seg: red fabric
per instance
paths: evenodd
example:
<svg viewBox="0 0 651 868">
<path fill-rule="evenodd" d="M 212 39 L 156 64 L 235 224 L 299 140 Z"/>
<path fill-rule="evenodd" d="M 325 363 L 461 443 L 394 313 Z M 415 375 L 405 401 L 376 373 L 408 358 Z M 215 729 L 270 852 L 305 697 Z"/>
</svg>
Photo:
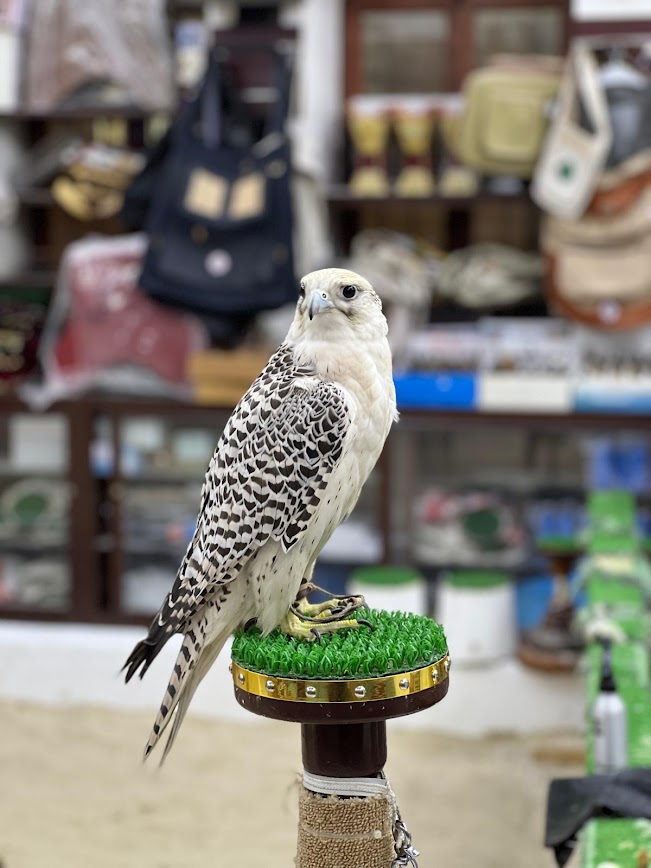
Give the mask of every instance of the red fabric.
<svg viewBox="0 0 651 868">
<path fill-rule="evenodd" d="M 141 269 L 144 246 L 134 244 L 134 237 L 126 237 L 121 247 L 119 239 L 107 239 L 105 246 L 99 241 L 81 242 L 73 245 L 64 259 L 62 277 L 70 294 L 69 314 L 54 346 L 54 360 L 60 376 L 91 377 L 94 372 L 119 364 L 129 363 L 147 368 L 169 383 L 182 384 L 186 382 L 185 368 L 188 354 L 205 345 L 204 328 L 196 318 L 164 307 L 149 299 L 137 286 L 137 279 Z"/>
</svg>

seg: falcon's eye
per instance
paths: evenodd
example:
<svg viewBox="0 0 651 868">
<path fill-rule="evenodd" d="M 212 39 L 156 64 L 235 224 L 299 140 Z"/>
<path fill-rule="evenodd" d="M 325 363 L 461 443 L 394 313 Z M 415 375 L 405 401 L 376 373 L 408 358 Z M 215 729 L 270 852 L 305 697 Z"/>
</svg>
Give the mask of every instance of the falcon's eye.
<svg viewBox="0 0 651 868">
<path fill-rule="evenodd" d="M 304 282 L 301 282 L 300 284 L 299 297 L 301 298 L 305 298 L 305 286 Z"/>
<path fill-rule="evenodd" d="M 342 292 L 343 296 L 347 299 L 352 299 L 356 295 L 357 291 L 357 287 L 354 285 L 347 285 L 343 287 Z"/>
</svg>

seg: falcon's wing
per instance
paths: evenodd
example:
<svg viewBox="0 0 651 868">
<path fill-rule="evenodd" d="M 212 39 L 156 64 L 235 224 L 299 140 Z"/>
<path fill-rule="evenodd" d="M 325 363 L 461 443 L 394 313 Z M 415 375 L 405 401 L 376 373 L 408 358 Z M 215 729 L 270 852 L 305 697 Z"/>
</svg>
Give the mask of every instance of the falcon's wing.
<svg viewBox="0 0 651 868">
<path fill-rule="evenodd" d="M 330 475 L 340 458 L 350 421 L 345 394 L 334 384 L 316 380 L 311 371 L 295 367 L 290 348 L 281 347 L 235 409 L 218 444 L 205 479 L 197 528 L 175 582 L 156 619 L 158 631 L 169 634 L 179 631 L 198 606 L 220 586 L 233 580 L 256 550 L 271 538 L 280 541 L 285 552 L 289 551 L 301 537 L 318 505 Z"/>
</svg>

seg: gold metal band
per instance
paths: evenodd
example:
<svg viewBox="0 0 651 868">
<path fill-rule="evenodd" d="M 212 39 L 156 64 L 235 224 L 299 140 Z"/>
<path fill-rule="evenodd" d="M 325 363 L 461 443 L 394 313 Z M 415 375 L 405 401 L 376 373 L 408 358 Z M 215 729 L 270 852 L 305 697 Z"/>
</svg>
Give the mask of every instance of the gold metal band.
<svg viewBox="0 0 651 868">
<path fill-rule="evenodd" d="M 440 684 L 448 677 L 450 658 L 446 655 L 438 661 L 416 670 L 394 675 L 356 679 L 304 679 L 270 676 L 246 669 L 233 661 L 231 669 L 234 685 L 239 689 L 256 696 L 295 702 L 320 703 L 350 703 L 383 700 L 412 695 Z"/>
</svg>

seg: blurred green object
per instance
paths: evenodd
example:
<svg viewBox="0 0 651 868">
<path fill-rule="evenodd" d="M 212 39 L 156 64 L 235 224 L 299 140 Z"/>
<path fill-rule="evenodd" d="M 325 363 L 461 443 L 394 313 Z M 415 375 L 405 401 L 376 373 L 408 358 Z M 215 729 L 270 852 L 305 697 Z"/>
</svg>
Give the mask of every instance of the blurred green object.
<svg viewBox="0 0 651 868">
<path fill-rule="evenodd" d="M 648 605 L 651 600 L 651 570 L 636 528 L 636 503 L 630 492 L 594 492 L 588 499 L 588 554 L 581 567 L 581 585 L 585 587 L 588 604 L 585 615 L 588 631 L 615 629 L 624 640 L 612 645 L 613 670 L 618 692 L 625 704 L 627 716 L 628 762 L 630 767 L 651 767 L 651 715 L 650 650 L 651 628 Z M 644 864 L 641 854 L 651 855 L 651 822 L 643 819 L 598 818 L 589 822 L 581 834 L 582 868 L 597 868 L 601 865 L 636 867 Z M 592 707 L 598 693 L 603 649 L 598 641 L 589 645 L 586 655 L 587 666 L 586 693 L 588 708 Z M 589 714 L 587 737 L 587 772 L 594 772 L 594 733 Z"/>
<path fill-rule="evenodd" d="M 639 854 L 645 851 L 647 856 L 651 856 L 651 821 L 644 819 L 630 819 L 615 818 L 606 820 L 592 820 L 586 826 L 581 837 L 583 856 L 582 863 L 585 868 L 629 868 L 643 868 L 649 862 L 640 861 Z"/>
<path fill-rule="evenodd" d="M 464 529 L 468 535 L 482 551 L 501 551 L 507 547 L 506 541 L 502 538 L 500 517 L 496 511 L 489 508 L 483 508 L 474 510 L 465 514 L 462 519 Z"/>
<path fill-rule="evenodd" d="M 636 553 L 640 551 L 640 541 L 636 524 L 636 510 L 635 497 L 628 491 L 601 491 L 591 493 L 588 497 L 587 505 L 588 519 L 588 547 L 591 554 L 612 553 Z"/>
</svg>

